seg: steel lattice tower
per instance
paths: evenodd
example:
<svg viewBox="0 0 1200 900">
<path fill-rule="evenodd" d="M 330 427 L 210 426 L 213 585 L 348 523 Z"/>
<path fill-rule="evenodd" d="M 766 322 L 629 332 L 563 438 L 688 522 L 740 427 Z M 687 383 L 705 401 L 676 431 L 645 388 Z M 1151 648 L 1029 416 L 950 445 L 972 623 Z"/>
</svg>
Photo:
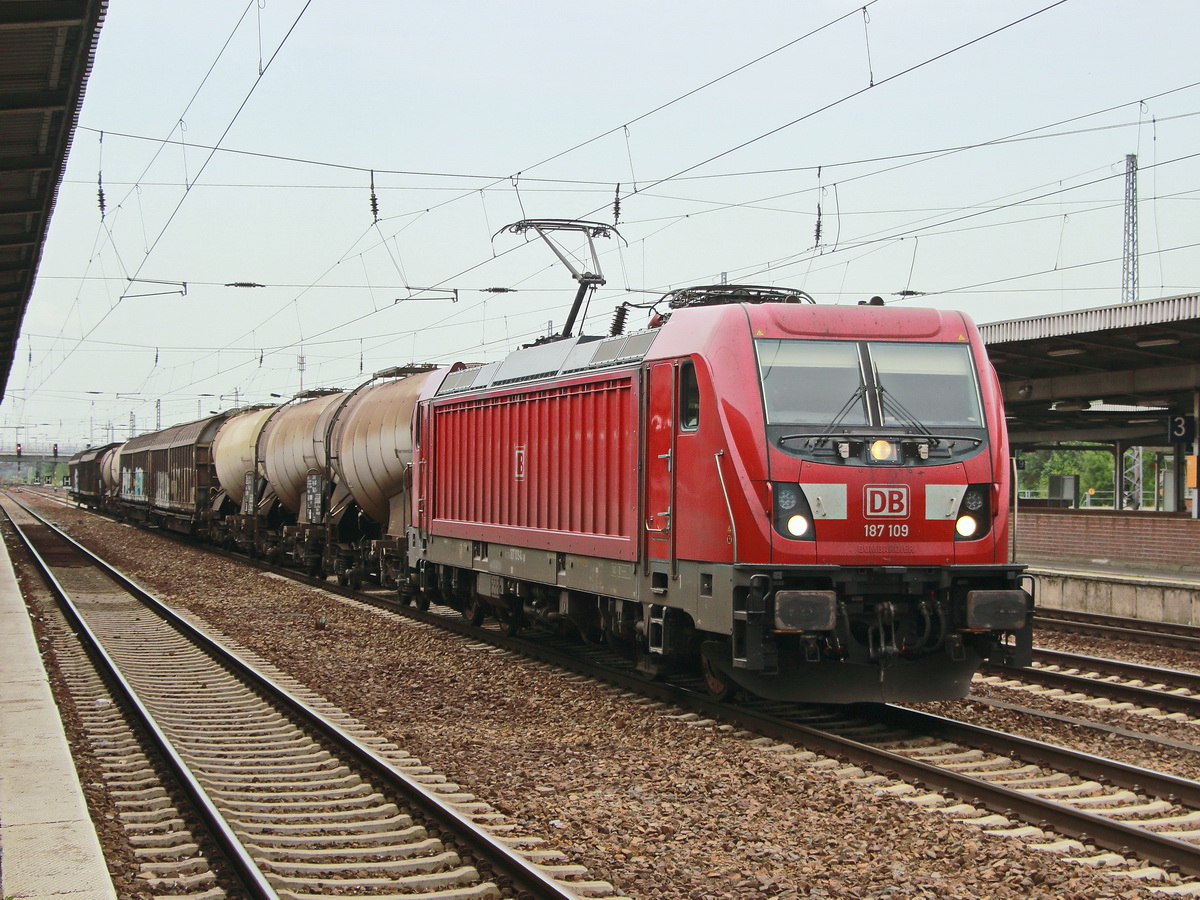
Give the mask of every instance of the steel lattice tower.
<svg viewBox="0 0 1200 900">
<path fill-rule="evenodd" d="M 1137 224 L 1137 154 L 1127 154 L 1126 160 L 1123 271 L 1122 280 L 1122 303 L 1136 302 L 1138 298 L 1138 247 Z"/>
<path fill-rule="evenodd" d="M 1137 154 L 1127 154 L 1126 161 L 1123 267 L 1121 303 L 1132 303 L 1138 301 L 1137 195 Z M 1143 455 L 1141 447 L 1131 447 L 1121 462 L 1123 491 L 1129 499 L 1128 508 L 1140 509 L 1143 502 Z M 1127 506 L 1123 501 L 1121 507 Z"/>
</svg>

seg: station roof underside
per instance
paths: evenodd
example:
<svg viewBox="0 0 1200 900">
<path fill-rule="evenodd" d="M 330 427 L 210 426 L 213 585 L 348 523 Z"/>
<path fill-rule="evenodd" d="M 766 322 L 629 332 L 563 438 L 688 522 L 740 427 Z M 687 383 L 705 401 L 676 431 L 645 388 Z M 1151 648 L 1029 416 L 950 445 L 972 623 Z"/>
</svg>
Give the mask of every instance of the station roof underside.
<svg viewBox="0 0 1200 900">
<path fill-rule="evenodd" d="M 4 395 L 24 314 L 31 295 L 37 269 L 95 51 L 107 0 L 3 0 L 0 4 L 0 399 Z"/>
<path fill-rule="evenodd" d="M 1014 446 L 1093 441 L 1162 446 L 1167 443 L 1167 418 L 1172 415 L 1193 414 L 1200 385 L 1200 293 L 980 325 L 980 330 L 1001 383 L 1008 419 L 1011 441 Z"/>
</svg>

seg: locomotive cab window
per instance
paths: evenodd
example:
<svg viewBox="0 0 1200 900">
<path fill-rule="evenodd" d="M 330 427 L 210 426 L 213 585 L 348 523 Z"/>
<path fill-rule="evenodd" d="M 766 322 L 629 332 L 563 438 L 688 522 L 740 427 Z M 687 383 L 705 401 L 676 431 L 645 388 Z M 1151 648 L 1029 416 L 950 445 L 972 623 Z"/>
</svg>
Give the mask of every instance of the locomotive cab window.
<svg viewBox="0 0 1200 900">
<path fill-rule="evenodd" d="M 698 379 L 694 364 L 691 360 L 682 362 L 679 369 L 679 421 L 681 430 L 688 431 L 694 431 L 698 429 L 700 413 L 700 401 Z"/>
<path fill-rule="evenodd" d="M 881 411 L 884 425 L 906 425 L 905 411 L 926 426 L 956 426 L 979 427 L 983 425 L 982 416 L 971 357 L 966 346 L 951 344 L 874 343 L 869 346 L 877 380 L 883 389 L 885 402 Z M 889 398 L 896 400 L 895 404 L 886 403 Z"/>
<path fill-rule="evenodd" d="M 858 346 L 853 342 L 781 340 L 758 340 L 757 344 L 759 365 L 768 424 L 864 425 L 868 422 Z"/>
<path fill-rule="evenodd" d="M 895 441 L 896 452 L 886 458 L 890 464 L 949 462 L 982 451 L 987 435 L 973 356 L 967 343 L 957 343 L 759 339 L 756 346 L 768 439 L 785 452 L 805 458 L 823 459 L 835 456 L 847 465 L 883 463 L 883 458 L 869 455 L 866 448 L 881 441 Z"/>
</svg>

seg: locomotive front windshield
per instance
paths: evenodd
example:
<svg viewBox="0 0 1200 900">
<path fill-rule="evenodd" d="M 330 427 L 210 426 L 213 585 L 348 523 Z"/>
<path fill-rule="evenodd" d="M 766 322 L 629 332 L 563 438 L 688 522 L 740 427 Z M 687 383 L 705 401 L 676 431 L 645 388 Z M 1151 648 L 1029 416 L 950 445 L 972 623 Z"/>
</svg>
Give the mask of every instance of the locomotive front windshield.
<svg viewBox="0 0 1200 900">
<path fill-rule="evenodd" d="M 978 435 L 985 426 L 976 375 L 969 346 L 957 343 L 869 342 L 759 339 L 755 342 L 768 426 L 782 426 L 770 428 L 775 438 L 790 431 L 821 435 L 862 433 L 866 430 L 896 431 L 910 434 L 951 432 Z"/>
</svg>

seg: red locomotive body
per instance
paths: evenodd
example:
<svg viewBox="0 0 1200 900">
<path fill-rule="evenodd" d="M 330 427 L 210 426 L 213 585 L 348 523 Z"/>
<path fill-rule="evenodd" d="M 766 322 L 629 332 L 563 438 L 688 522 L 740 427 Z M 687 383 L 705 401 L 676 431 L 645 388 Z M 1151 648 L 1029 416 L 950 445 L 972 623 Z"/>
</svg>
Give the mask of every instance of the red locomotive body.
<svg viewBox="0 0 1200 900">
<path fill-rule="evenodd" d="M 650 672 L 701 662 L 714 691 L 737 683 L 763 696 L 834 702 L 937 699 L 964 695 L 981 658 L 1003 654 L 1020 663 L 1029 650 L 1031 597 L 1020 588 L 1021 567 L 1007 563 L 1008 451 L 998 386 L 974 326 L 962 314 L 877 306 L 823 307 L 792 302 L 704 303 L 675 310 L 661 327 L 623 337 L 569 339 L 527 348 L 488 366 L 447 370 L 429 380 L 416 414 L 413 524 L 409 531 L 409 561 L 417 588 L 463 608 L 473 620 L 492 610 L 507 625 L 572 623 L 585 637 L 624 649 Z"/>
</svg>

